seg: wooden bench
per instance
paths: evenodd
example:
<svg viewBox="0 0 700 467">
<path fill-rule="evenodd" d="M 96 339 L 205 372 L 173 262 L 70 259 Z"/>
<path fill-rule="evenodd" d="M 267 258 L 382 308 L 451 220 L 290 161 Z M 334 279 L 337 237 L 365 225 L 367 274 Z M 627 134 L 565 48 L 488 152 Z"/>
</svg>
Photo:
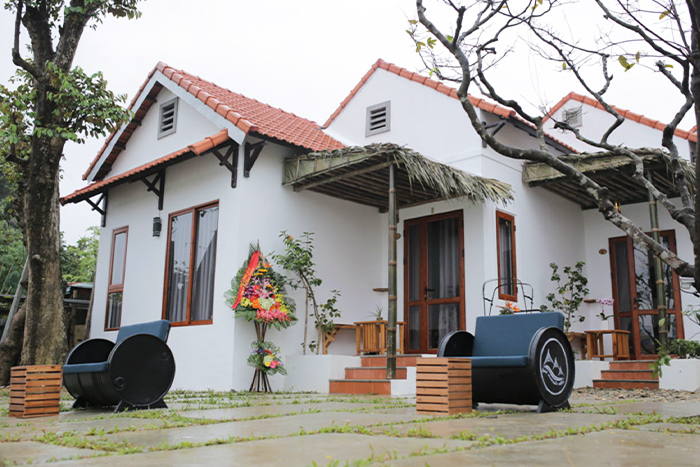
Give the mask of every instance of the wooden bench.
<svg viewBox="0 0 700 467">
<path fill-rule="evenodd" d="M 585 332 L 586 335 L 587 359 L 591 360 L 596 357 L 603 361 L 606 358 L 611 358 L 614 360 L 630 360 L 629 345 L 629 331 L 619 330 L 590 330 Z M 606 334 L 610 334 L 612 341 L 612 354 L 605 354 L 604 348 L 603 339 Z"/>
<path fill-rule="evenodd" d="M 322 352 L 324 355 L 328 353 L 328 348 L 331 343 L 335 340 L 335 337 L 340 330 L 346 329 L 350 329 L 355 330 L 356 326 L 353 324 L 348 324 L 334 323 L 334 327 L 323 334 Z"/>
<path fill-rule="evenodd" d="M 472 367 L 472 393 L 474 402 L 537 405 L 540 412 L 569 407 L 568 400 L 573 388 L 575 372 L 573 350 L 563 330 L 564 316 L 559 312 L 533 313 L 477 317 L 474 335 L 464 331 L 455 331 L 445 336 L 440 344 L 437 357 L 470 357 Z"/>
<path fill-rule="evenodd" d="M 356 349 L 357 355 L 372 353 L 382 355 L 386 354 L 387 330 L 388 321 L 384 320 L 374 320 L 372 321 L 355 322 L 356 332 Z M 404 329 L 404 322 L 397 322 L 396 344 L 397 348 L 397 353 L 403 353 Z"/>
</svg>

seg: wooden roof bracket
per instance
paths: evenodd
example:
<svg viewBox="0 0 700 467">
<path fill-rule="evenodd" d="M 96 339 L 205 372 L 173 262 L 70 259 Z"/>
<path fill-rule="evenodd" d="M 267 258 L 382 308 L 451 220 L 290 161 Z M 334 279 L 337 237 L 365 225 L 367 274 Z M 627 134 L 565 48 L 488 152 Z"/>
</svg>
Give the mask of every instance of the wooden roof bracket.
<svg viewBox="0 0 700 467">
<path fill-rule="evenodd" d="M 84 200 L 91 206 L 93 211 L 96 211 L 101 214 L 101 227 L 106 227 L 106 222 L 108 191 L 104 191 L 96 201 L 92 201 L 89 197 Z M 102 207 L 99 207 L 100 203 L 102 203 Z"/>
<path fill-rule="evenodd" d="M 233 140 L 228 147 L 225 154 L 223 154 L 216 148 L 211 149 L 210 151 L 219 161 L 219 166 L 225 166 L 231 173 L 231 187 L 235 189 L 237 185 L 238 163 L 238 154 L 239 144 Z"/>
<path fill-rule="evenodd" d="M 253 144 L 249 143 L 245 143 L 244 160 L 244 177 L 249 179 L 250 172 L 261 152 L 263 148 L 267 143 L 267 141 L 262 141 Z"/>
<path fill-rule="evenodd" d="M 492 136 L 494 136 L 505 126 L 506 122 L 501 116 L 501 121 L 490 124 L 486 124 L 486 122 L 482 122 L 483 125 L 485 130 L 490 130 L 488 129 L 494 128 L 494 129 L 491 133 Z M 482 139 L 482 147 L 486 149 L 487 145 L 486 142 Z"/>
<path fill-rule="evenodd" d="M 158 172 L 150 182 L 146 177 L 140 179 L 147 187 L 147 192 L 153 192 L 158 198 L 158 210 L 162 212 L 163 206 L 164 191 L 165 181 L 165 169 Z"/>
</svg>

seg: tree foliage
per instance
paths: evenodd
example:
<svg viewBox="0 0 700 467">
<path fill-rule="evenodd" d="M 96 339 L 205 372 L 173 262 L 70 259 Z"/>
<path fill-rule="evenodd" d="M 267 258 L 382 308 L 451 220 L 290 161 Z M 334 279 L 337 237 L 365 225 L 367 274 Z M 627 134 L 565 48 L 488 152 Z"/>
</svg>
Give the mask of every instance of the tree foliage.
<svg viewBox="0 0 700 467">
<path fill-rule="evenodd" d="M 60 165 L 66 141 L 82 142 L 86 137 L 103 135 L 115 129 L 130 118 L 130 113 L 121 107 L 126 97 L 113 95 L 101 73 L 90 74 L 72 65 L 85 26 L 95 27 L 108 16 L 134 18 L 139 16 L 136 0 L 12 0 L 4 2 L 5 10 L 15 15 L 13 34 L 12 60 L 18 69 L 8 86 L 0 86 L 0 162 L 12 164 L 12 169 L 17 175 L 17 201 L 29 263 L 29 282 L 27 288 L 26 317 L 21 361 L 25 364 L 54 364 L 62 361 L 65 350 L 60 259 L 58 184 Z M 28 36 L 26 57 L 21 49 L 23 32 Z"/>
<path fill-rule="evenodd" d="M 695 268 L 700 248 L 698 219 L 695 214 L 695 180 L 686 177 L 681 156 L 673 138 L 674 132 L 685 115 L 693 115 L 694 102 L 700 95 L 700 55 L 697 50 L 699 17 L 693 0 L 595 0 L 585 4 L 587 14 L 597 8 L 596 23 L 574 21 L 577 3 L 560 0 L 493 0 L 471 1 L 436 0 L 432 2 L 416 0 L 417 19 L 411 21 L 408 31 L 416 43 L 426 67 L 440 78 L 458 83 L 458 97 L 474 128 L 488 146 L 506 157 L 547 164 L 573 180 L 591 196 L 606 219 L 658 256 L 682 276 L 695 277 L 696 289 L 700 290 L 700 270 Z M 628 157 L 635 165 L 633 177 L 672 218 L 684 226 L 695 246 L 695 258 L 681 258 L 616 209 L 608 191 L 572 164 L 549 152 L 543 123 L 553 117 L 546 106 L 533 112 L 528 101 L 511 97 L 518 91 L 517 87 L 497 88 L 492 79 L 496 73 L 522 73 L 521 69 L 507 68 L 517 47 L 529 47 L 532 57 L 544 61 L 546 68 L 569 74 L 614 119 L 600 135 L 588 135 L 564 121 L 556 121 L 556 128 L 570 133 L 596 153 Z M 616 71 L 627 72 L 641 68 L 650 70 L 665 79 L 668 86 L 649 95 L 663 94 L 668 102 L 674 94 L 679 104 L 672 120 L 664 126 L 658 147 L 641 149 L 632 142 L 628 145 L 611 142 L 625 119 L 606 99 Z M 502 106 L 513 110 L 519 119 L 526 121 L 536 130 L 538 148 L 524 149 L 505 144 L 489 132 L 467 96 L 470 91 L 482 93 Z M 652 153 L 663 159 L 673 174 L 680 199 L 671 199 L 646 176 L 642 157 Z"/>
<path fill-rule="evenodd" d="M 87 229 L 88 234 L 78 239 L 76 245 L 66 245 L 62 239 L 61 248 L 62 278 L 66 283 L 77 282 L 93 282 L 95 277 L 95 269 L 99 244 L 100 229 L 96 226 L 92 226 Z"/>
</svg>

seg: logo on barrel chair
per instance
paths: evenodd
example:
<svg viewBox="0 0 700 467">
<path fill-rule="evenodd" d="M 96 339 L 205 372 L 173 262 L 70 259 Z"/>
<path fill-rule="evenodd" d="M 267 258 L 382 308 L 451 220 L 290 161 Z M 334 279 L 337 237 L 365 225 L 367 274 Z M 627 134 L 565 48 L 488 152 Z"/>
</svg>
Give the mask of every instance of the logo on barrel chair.
<svg viewBox="0 0 700 467">
<path fill-rule="evenodd" d="M 564 349 L 560 342 L 553 338 L 548 340 L 542 348 L 540 356 L 540 370 L 545 387 L 553 395 L 558 395 L 564 390 L 568 378 L 567 371 L 568 368 L 566 354 Z M 559 363 L 561 361 L 565 362 L 563 366 Z M 545 360 L 542 361 L 543 355 Z"/>
</svg>

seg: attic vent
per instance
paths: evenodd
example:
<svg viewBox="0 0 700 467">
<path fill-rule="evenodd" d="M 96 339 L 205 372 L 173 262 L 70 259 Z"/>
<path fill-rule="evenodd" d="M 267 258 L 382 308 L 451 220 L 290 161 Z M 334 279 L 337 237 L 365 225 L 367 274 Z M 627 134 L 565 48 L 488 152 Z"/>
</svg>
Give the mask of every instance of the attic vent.
<svg viewBox="0 0 700 467">
<path fill-rule="evenodd" d="M 574 128 L 578 128 L 582 126 L 582 107 L 577 108 L 564 110 L 563 114 L 563 118 L 564 122 Z"/>
<path fill-rule="evenodd" d="M 367 108 L 366 129 L 366 136 L 368 136 L 388 131 L 390 130 L 391 112 L 391 103 L 389 101 L 383 103 L 371 106 Z"/>
<path fill-rule="evenodd" d="M 160 138 L 171 134 L 176 131 L 178 99 L 176 98 L 164 103 L 160 107 L 160 114 L 158 136 Z"/>
</svg>

